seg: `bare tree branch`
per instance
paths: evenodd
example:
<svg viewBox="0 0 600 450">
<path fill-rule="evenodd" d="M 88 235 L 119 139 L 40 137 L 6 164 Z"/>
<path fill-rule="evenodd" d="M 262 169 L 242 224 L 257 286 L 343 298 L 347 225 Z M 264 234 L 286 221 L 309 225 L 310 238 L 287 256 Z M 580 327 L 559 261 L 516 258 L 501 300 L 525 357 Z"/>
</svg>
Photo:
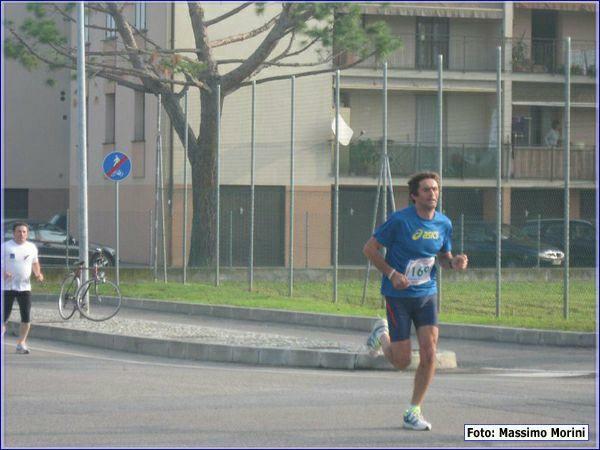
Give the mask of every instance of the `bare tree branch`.
<svg viewBox="0 0 600 450">
<path fill-rule="evenodd" d="M 307 45 L 300 49 L 294 52 L 290 53 L 288 53 L 289 49 L 271 60 L 268 62 L 275 62 L 285 58 L 295 56 L 305 51 L 313 45 L 319 41 L 319 38 L 317 37 L 307 44 Z"/>
<path fill-rule="evenodd" d="M 375 54 L 374 51 L 364 57 L 359 59 L 351 64 L 319 70 L 310 71 L 294 74 L 296 78 L 320 74 L 333 72 L 337 70 L 349 69 L 361 63 L 367 59 Z M 259 80 L 256 80 L 256 84 L 261 84 L 267 82 L 278 80 L 289 79 L 291 75 L 283 75 L 277 76 L 264 78 Z M 248 81 L 240 83 L 239 87 L 247 86 L 252 84 L 252 81 Z"/>
<path fill-rule="evenodd" d="M 213 41 L 210 43 L 210 47 L 214 48 L 245 40 L 253 37 L 264 32 L 274 24 L 279 16 L 278 14 L 262 26 L 248 32 L 242 33 L 222 39 Z"/>
<path fill-rule="evenodd" d="M 204 76 L 214 76 L 218 75 L 217 68 L 213 58 L 208 38 L 206 26 L 204 22 L 204 10 L 197 2 L 188 2 L 188 8 L 193 29 L 196 47 L 196 54 L 199 62 L 205 62 L 207 66 L 206 75 Z"/>
<path fill-rule="evenodd" d="M 204 25 L 207 27 L 222 21 L 231 16 L 236 14 L 254 3 L 255 2 L 247 2 L 243 4 L 222 15 L 210 20 L 204 22 Z"/>
</svg>

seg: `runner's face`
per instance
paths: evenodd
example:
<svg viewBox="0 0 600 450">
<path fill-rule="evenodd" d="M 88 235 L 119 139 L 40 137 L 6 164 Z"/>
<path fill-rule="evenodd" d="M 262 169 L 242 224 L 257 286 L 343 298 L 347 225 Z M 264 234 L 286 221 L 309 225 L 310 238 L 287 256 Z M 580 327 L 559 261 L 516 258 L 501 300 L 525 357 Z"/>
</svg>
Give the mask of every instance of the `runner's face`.
<svg viewBox="0 0 600 450">
<path fill-rule="evenodd" d="M 415 206 L 420 209 L 433 210 L 436 208 L 439 195 L 439 190 L 437 182 L 434 179 L 428 178 L 420 181 L 418 190 L 417 195 L 412 197 L 415 201 Z"/>
<path fill-rule="evenodd" d="M 14 239 L 18 244 L 22 244 L 23 243 L 27 240 L 28 234 L 28 228 L 25 226 L 18 226 L 13 232 Z"/>
</svg>

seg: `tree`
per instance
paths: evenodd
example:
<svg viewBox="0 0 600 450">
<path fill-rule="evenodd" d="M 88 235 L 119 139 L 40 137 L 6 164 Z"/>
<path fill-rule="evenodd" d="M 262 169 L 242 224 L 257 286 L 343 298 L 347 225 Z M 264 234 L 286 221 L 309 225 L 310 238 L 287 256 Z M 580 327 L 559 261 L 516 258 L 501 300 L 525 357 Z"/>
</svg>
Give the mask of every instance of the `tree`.
<svg viewBox="0 0 600 450">
<path fill-rule="evenodd" d="M 382 21 L 363 27 L 360 7 L 354 4 L 330 3 L 278 3 L 267 9 L 263 3 L 244 2 L 219 16 L 207 19 L 202 3 L 189 1 L 187 5 L 195 46 L 190 49 L 174 49 L 161 47 L 127 20 L 123 13 L 124 3 L 86 3 L 87 13 L 103 13 L 112 17 L 119 44 L 115 52 L 89 52 L 86 56 L 86 72 L 92 77 L 101 77 L 136 91 L 162 96 L 163 106 L 175 131 L 183 143 L 188 133 L 188 157 L 192 173 L 193 212 L 189 264 L 195 266 L 211 263 L 214 254 L 215 224 L 216 153 L 218 100 L 222 103 L 226 97 L 255 78 L 260 83 L 283 77 L 256 78 L 263 69 L 275 66 L 297 68 L 297 78 L 351 67 L 372 56 L 383 58 L 400 45 Z M 60 33 L 57 24 L 61 20 L 75 23 L 74 4 L 31 3 L 26 6 L 30 16 L 18 25 L 6 21 L 5 55 L 16 60 L 30 70 L 44 63 L 51 69 L 76 69 L 76 45 Z M 238 15 L 253 4 L 256 13 L 264 17 L 264 24 L 254 29 L 220 39 L 209 39 L 210 27 Z M 185 130 L 185 117 L 179 100 L 190 89 L 199 90 L 201 112 L 198 137 L 190 126 Z M 252 53 L 245 59 L 216 60 L 213 49 L 256 37 L 262 38 Z M 295 58 L 312 48 L 318 48 L 320 56 L 312 63 L 294 62 Z M 358 56 L 353 62 L 344 64 L 339 56 L 346 51 Z M 118 64 L 106 64 L 105 56 L 116 56 Z M 146 49 L 139 47 L 136 38 L 146 40 Z M 217 99 L 216 88 L 221 85 L 221 98 Z M 96 25 L 85 25 L 90 28 L 107 30 Z M 285 48 L 281 51 L 276 49 L 281 42 Z"/>
</svg>

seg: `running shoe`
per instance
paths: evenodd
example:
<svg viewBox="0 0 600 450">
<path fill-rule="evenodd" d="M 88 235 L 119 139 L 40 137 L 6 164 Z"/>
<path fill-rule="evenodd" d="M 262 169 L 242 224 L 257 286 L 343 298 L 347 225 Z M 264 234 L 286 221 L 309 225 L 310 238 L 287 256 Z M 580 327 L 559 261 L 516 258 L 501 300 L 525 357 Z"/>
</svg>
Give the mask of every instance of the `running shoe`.
<svg viewBox="0 0 600 450">
<path fill-rule="evenodd" d="M 17 344 L 16 349 L 16 353 L 21 354 L 29 354 L 30 352 L 28 348 L 25 344 Z"/>
<path fill-rule="evenodd" d="M 418 430 L 420 431 L 431 430 L 432 427 L 431 424 L 424 419 L 420 411 L 421 410 L 410 410 L 410 409 L 405 412 L 403 419 L 403 427 L 407 429 Z"/>
<path fill-rule="evenodd" d="M 388 325 L 386 319 L 378 319 L 375 323 L 369 336 L 368 337 L 366 344 L 372 354 L 376 354 L 380 350 L 381 346 L 381 342 L 380 338 L 382 334 L 388 332 Z"/>
</svg>

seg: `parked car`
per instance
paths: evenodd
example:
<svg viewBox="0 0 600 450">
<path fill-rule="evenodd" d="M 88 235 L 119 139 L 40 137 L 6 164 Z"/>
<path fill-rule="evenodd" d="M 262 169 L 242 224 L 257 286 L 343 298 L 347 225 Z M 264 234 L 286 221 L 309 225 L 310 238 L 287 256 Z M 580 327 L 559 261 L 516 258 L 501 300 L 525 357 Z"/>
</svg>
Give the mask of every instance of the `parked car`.
<svg viewBox="0 0 600 450">
<path fill-rule="evenodd" d="M 67 257 L 67 241 L 68 243 L 68 256 L 69 264 L 76 263 L 79 259 L 79 246 L 77 241 L 64 230 L 50 223 L 36 222 L 25 220 L 10 219 L 3 222 L 3 227 L 4 231 L 3 242 L 13 238 L 13 234 L 12 227 L 15 222 L 23 221 L 29 225 L 29 240 L 36 245 L 38 249 L 39 259 L 42 266 L 47 266 L 66 265 Z M 89 243 L 88 249 L 88 257 L 91 265 L 103 253 L 108 261 L 108 265 L 114 265 L 116 251 L 112 248 L 105 245 L 93 243 Z"/>
<path fill-rule="evenodd" d="M 67 218 L 66 213 L 62 212 L 64 213 L 58 213 L 53 215 L 47 223 L 52 224 L 64 230 L 68 229 L 67 228 Z"/>
<path fill-rule="evenodd" d="M 501 262 L 503 267 L 536 267 L 539 259 L 540 266 L 559 267 L 563 262 L 564 254 L 558 247 L 541 242 L 539 252 L 537 242 L 530 239 L 518 228 L 504 223 L 501 228 L 502 232 L 501 241 Z M 475 268 L 484 267 L 496 267 L 496 224 L 484 222 L 464 222 L 464 252 L 469 256 L 469 267 Z M 452 241 L 454 255 L 461 251 L 460 230 L 455 224 Z"/>
<path fill-rule="evenodd" d="M 596 264 L 596 252 L 597 246 L 596 231 L 593 224 L 585 220 L 571 219 L 569 225 L 569 232 L 570 238 L 569 249 L 570 253 L 569 258 L 569 262 L 571 266 L 585 267 L 594 267 Z M 540 222 L 540 240 L 546 242 L 564 250 L 564 219 L 542 219 Z M 527 222 L 522 228 L 523 233 L 527 235 L 530 239 L 536 242 L 538 238 L 538 220 L 532 220 Z"/>
</svg>

